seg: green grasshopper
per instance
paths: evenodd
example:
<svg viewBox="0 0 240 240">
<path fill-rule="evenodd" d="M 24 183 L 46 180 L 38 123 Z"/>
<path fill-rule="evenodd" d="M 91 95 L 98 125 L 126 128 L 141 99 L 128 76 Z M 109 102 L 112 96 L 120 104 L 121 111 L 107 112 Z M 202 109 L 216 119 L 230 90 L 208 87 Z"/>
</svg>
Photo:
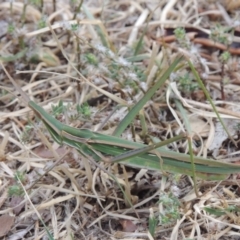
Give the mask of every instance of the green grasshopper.
<svg viewBox="0 0 240 240">
<path fill-rule="evenodd" d="M 201 157 L 194 157 L 194 172 L 192 168 L 190 156 L 186 154 L 174 152 L 160 147 L 170 142 L 168 140 L 150 145 L 129 141 L 118 137 L 106 135 L 86 129 L 80 129 L 68 126 L 60 122 L 50 115 L 40 106 L 29 99 L 29 98 L 16 83 L 7 72 L 3 65 L 2 66 L 5 72 L 17 91 L 22 97 L 34 112 L 43 122 L 55 142 L 61 145 L 65 144 L 76 149 L 80 153 L 86 157 L 92 157 L 95 161 L 118 162 L 128 166 L 153 170 L 164 171 L 175 173 L 183 174 L 207 180 L 221 180 L 226 178 L 230 174 L 240 172 L 240 166 L 233 164 L 219 162 Z M 171 139 L 172 142 L 187 136 L 181 135 Z"/>
</svg>

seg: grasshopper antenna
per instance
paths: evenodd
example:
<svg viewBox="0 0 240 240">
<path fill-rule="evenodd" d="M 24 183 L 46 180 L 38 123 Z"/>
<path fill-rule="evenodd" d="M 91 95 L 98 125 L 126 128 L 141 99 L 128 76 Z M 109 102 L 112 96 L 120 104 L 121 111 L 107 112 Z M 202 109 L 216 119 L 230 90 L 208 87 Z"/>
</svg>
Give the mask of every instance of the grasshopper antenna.
<svg viewBox="0 0 240 240">
<path fill-rule="evenodd" d="M 14 86 L 15 88 L 20 94 L 26 104 L 29 105 L 27 104 L 31 101 L 30 99 L 27 95 L 18 85 L 12 77 L 11 77 L 1 61 L 0 62 L 0 63 L 5 73 Z"/>
</svg>

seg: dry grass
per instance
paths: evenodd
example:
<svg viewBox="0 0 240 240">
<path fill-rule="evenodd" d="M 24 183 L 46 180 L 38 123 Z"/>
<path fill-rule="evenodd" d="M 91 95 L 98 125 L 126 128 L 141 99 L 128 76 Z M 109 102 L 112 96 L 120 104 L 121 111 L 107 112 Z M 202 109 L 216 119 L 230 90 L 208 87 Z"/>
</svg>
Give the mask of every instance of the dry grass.
<svg viewBox="0 0 240 240">
<path fill-rule="evenodd" d="M 175 1 L 99 1 L 93 0 L 85 1 L 81 11 L 75 12 L 79 3 L 57 0 L 55 6 L 53 1 L 39 1 L 39 5 L 30 4 L 26 6 L 21 1 L 12 3 L 6 2 L 0 3 L 0 35 L 1 39 L 0 48 L 1 59 L 11 75 L 29 96 L 51 113 L 53 103 L 56 107 L 60 99 L 63 103 L 56 110 L 55 115 L 58 120 L 79 128 L 86 128 L 110 135 L 127 112 L 126 108 L 115 109 L 118 103 L 124 105 L 138 101 L 142 92 L 138 91 L 152 85 L 160 69 L 165 69 L 179 52 L 192 59 L 222 118 L 238 147 L 234 146 L 223 131 L 201 89 L 187 89 L 193 83 L 181 84 L 177 80 L 189 72 L 188 66 L 166 83 L 164 88 L 157 91 L 152 101 L 147 104 L 142 112 L 147 122 L 146 129 L 142 129 L 142 124 L 137 118 L 122 137 L 138 141 L 147 141 L 146 137 L 150 135 L 163 140 L 180 133 L 184 125 L 179 113 L 171 97 L 174 94 L 185 109 L 193 132 L 195 154 L 202 156 L 211 156 L 220 161 L 239 162 L 239 129 L 238 122 L 240 118 L 239 103 L 239 20 L 239 10 L 238 1 Z M 3 239 L 48 239 L 47 228 L 54 239 L 154 239 L 149 232 L 149 220 L 150 212 L 158 219 L 160 214 L 169 217 L 166 221 L 158 224 L 155 230 L 155 239 L 240 239 L 238 206 L 240 196 L 238 175 L 233 175 L 221 182 L 212 182 L 198 181 L 198 189 L 201 197 L 197 198 L 193 190 L 193 180 L 189 177 L 130 168 L 118 164 L 108 165 L 100 163 L 101 168 L 93 164 L 73 150 L 54 143 L 44 126 L 22 102 L 18 99 L 7 77 L 1 72 L 0 77 L 0 140 L 0 223 L 3 229 L 0 234 Z M 106 69 L 113 62 L 111 54 L 118 59 L 117 64 L 123 67 L 116 72 L 117 76 L 106 74 Z M 76 109 L 76 102 L 80 105 L 87 102 L 91 107 L 90 116 L 79 114 Z M 172 30 L 179 27 L 185 27 L 187 34 L 183 40 L 177 39 Z M 136 78 L 136 71 L 144 80 L 141 84 L 125 83 L 126 76 Z M 139 52 L 135 58 L 134 67 L 123 59 L 133 57 L 141 36 L 143 36 Z M 183 141 L 172 145 L 175 150 L 188 152 L 187 142 Z M 114 174 L 124 189 L 125 195 L 117 185 L 102 168 Z M 104 38 L 112 51 L 107 54 L 98 32 L 105 34 Z M 221 56 L 221 50 L 229 50 L 231 57 L 224 62 Z M 40 21 L 51 24 L 38 30 Z M 71 24 L 80 24 L 77 29 L 73 31 Z M 235 36 L 231 30 L 223 32 L 227 28 L 235 29 Z M 74 68 L 79 70 L 84 77 L 78 75 Z M 131 199 L 132 207 L 126 199 L 126 196 Z M 87 12 L 91 13 L 95 19 L 91 19 Z M 211 39 L 209 33 L 216 33 Z M 14 26 L 12 31 L 7 27 Z"/>
</svg>

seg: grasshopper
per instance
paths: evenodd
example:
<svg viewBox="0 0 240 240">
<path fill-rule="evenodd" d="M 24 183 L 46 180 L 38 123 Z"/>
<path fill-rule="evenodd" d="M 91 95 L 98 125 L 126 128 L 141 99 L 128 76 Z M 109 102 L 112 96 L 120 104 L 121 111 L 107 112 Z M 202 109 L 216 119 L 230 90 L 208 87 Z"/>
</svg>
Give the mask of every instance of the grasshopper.
<svg viewBox="0 0 240 240">
<path fill-rule="evenodd" d="M 153 170 L 164 171 L 192 176 L 207 180 L 221 180 L 226 178 L 230 174 L 240 172 L 240 166 L 229 163 L 217 162 L 217 161 L 201 157 L 194 156 L 194 172 L 192 168 L 190 156 L 186 154 L 174 152 L 160 147 L 168 143 L 177 140 L 187 136 L 181 135 L 172 139 L 150 145 L 146 145 L 142 143 L 134 142 L 113 136 L 106 135 L 86 129 L 80 129 L 68 126 L 60 122 L 49 114 L 40 106 L 30 99 L 10 76 L 2 64 L 1 64 L 6 74 L 14 86 L 17 92 L 19 93 L 26 103 L 42 121 L 49 132 L 54 141 L 61 145 L 65 144 L 76 149 L 81 154 L 85 156 L 89 156 L 96 161 L 117 162 L 128 166 Z M 161 156 L 161 160 L 160 162 L 159 156 Z"/>
</svg>

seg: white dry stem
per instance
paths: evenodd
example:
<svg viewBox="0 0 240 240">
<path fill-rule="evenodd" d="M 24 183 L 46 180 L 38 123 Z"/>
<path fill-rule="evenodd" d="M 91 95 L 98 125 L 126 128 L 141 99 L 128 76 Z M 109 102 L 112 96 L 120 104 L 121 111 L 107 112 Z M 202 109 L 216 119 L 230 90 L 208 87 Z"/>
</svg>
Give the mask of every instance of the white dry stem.
<svg viewBox="0 0 240 240">
<path fill-rule="evenodd" d="M 128 41 L 128 45 L 131 46 L 132 46 L 133 43 L 137 40 L 139 28 L 141 27 L 146 20 L 149 13 L 149 10 L 147 9 L 145 9 L 141 14 L 135 24 L 129 37 Z"/>
</svg>

